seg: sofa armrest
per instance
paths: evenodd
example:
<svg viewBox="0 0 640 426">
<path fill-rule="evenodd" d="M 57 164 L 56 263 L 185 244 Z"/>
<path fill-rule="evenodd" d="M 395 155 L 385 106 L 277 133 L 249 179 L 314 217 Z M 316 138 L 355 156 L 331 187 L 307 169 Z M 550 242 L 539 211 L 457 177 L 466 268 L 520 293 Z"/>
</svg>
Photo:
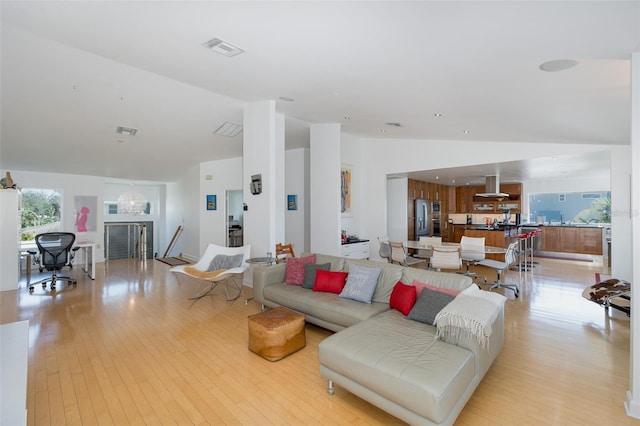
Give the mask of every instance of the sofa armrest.
<svg viewBox="0 0 640 426">
<path fill-rule="evenodd" d="M 278 265 L 255 267 L 253 273 L 253 296 L 256 301 L 262 304 L 265 304 L 264 290 L 267 286 L 277 284 L 283 283 L 285 279 L 286 263 L 276 264 Z"/>
<path fill-rule="evenodd" d="M 483 345 L 478 342 L 478 340 L 469 335 L 460 335 L 453 339 L 442 339 L 450 343 L 465 348 L 473 352 L 475 356 L 477 372 L 480 379 L 484 376 L 501 350 L 504 344 L 504 306 L 494 308 L 497 310 L 496 317 L 490 325 L 492 331 L 487 342 Z"/>
</svg>

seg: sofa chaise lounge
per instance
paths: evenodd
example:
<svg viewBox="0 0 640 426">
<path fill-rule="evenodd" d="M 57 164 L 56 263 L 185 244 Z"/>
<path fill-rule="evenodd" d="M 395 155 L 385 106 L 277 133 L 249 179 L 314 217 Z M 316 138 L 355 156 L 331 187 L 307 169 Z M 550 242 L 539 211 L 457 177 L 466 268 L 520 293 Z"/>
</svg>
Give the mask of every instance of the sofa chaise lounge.
<svg viewBox="0 0 640 426">
<path fill-rule="evenodd" d="M 306 321 L 336 332 L 320 343 L 318 351 L 321 375 L 328 379 L 330 395 L 336 384 L 410 424 L 441 425 L 453 423 L 497 356 L 503 345 L 504 331 L 504 296 L 479 290 L 467 276 L 426 270 L 366 260 L 356 260 L 317 254 L 316 264 L 331 263 L 330 271 L 348 271 L 351 264 L 381 270 L 371 303 L 364 303 L 339 297 L 338 294 L 314 291 L 295 285 L 285 284 L 286 263 L 255 269 L 253 277 L 254 299 L 264 306 L 273 307 L 282 306 L 305 315 Z M 454 300 L 464 299 L 460 296 L 477 297 L 474 309 L 491 320 L 484 327 L 481 338 L 470 332 L 441 333 L 438 327 L 409 319 L 402 313 L 390 307 L 391 294 L 399 280 L 407 285 L 416 281 L 442 288 L 462 292 Z"/>
</svg>

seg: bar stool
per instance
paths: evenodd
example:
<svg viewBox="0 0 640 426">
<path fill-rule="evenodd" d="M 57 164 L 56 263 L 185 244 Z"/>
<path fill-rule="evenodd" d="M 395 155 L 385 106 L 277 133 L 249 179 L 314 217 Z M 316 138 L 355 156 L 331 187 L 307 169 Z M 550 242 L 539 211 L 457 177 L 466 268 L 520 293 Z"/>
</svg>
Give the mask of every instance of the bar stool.
<svg viewBox="0 0 640 426">
<path fill-rule="evenodd" d="M 526 258 L 527 254 L 528 246 L 527 242 L 529 238 L 529 233 L 522 233 L 514 237 L 518 242 L 518 253 L 517 251 L 518 259 L 518 265 L 510 268 L 512 270 L 520 271 L 520 272 L 528 270 L 527 265 Z"/>
</svg>

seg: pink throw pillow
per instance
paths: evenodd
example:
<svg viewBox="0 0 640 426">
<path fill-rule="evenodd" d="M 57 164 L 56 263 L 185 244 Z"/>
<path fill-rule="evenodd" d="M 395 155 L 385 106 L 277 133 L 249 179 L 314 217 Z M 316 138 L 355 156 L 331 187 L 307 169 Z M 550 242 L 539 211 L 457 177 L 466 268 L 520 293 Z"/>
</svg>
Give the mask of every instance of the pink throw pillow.
<svg viewBox="0 0 640 426">
<path fill-rule="evenodd" d="M 399 311 L 404 315 L 407 316 L 415 304 L 417 297 L 417 288 L 414 286 L 405 284 L 400 281 L 398 281 L 391 293 L 390 300 L 390 307 Z"/>
<path fill-rule="evenodd" d="M 456 290 L 445 288 L 439 287 L 420 282 L 421 281 L 414 280 L 412 284 L 412 285 L 416 287 L 417 296 L 421 293 L 424 288 L 429 288 L 429 289 L 454 296 L 454 297 L 460 293 L 461 292 Z"/>
<path fill-rule="evenodd" d="M 313 287 L 313 291 L 334 293 L 339 294 L 341 293 L 345 285 L 347 279 L 348 273 L 340 271 L 335 271 L 317 270 L 316 275 L 316 279 Z"/>
<path fill-rule="evenodd" d="M 286 284 L 303 286 L 302 285 L 304 281 L 305 265 L 308 264 L 312 264 L 316 263 L 316 256 L 317 255 L 313 254 L 308 256 L 300 258 L 293 257 L 289 258 L 286 263 L 285 282 Z"/>
</svg>

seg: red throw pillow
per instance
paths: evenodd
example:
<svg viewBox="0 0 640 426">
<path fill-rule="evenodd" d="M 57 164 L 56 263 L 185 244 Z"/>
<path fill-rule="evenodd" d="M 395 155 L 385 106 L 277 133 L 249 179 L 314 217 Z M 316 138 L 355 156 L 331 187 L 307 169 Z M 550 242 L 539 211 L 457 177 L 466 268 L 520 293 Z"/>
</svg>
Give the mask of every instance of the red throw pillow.
<svg viewBox="0 0 640 426">
<path fill-rule="evenodd" d="M 316 263 L 316 256 L 317 255 L 313 254 L 308 256 L 300 258 L 291 257 L 287 259 L 286 265 L 285 280 L 285 284 L 297 285 L 301 286 L 304 282 L 305 264 L 312 264 Z"/>
<path fill-rule="evenodd" d="M 391 293 L 390 300 L 390 307 L 399 311 L 407 316 L 415 304 L 417 297 L 417 289 L 415 286 L 407 285 L 399 281 L 398 281 Z"/>
<path fill-rule="evenodd" d="M 339 294 L 341 293 L 345 285 L 348 274 L 347 272 L 337 271 L 333 271 L 317 270 L 316 275 L 316 279 L 313 287 L 313 291 L 328 292 Z"/>
<path fill-rule="evenodd" d="M 421 281 L 414 280 L 412 284 L 412 285 L 416 287 L 417 296 L 421 293 L 424 288 L 428 288 L 432 290 L 451 295 L 455 297 L 456 296 L 461 292 L 456 290 L 445 288 L 439 287 L 420 282 Z"/>
</svg>

